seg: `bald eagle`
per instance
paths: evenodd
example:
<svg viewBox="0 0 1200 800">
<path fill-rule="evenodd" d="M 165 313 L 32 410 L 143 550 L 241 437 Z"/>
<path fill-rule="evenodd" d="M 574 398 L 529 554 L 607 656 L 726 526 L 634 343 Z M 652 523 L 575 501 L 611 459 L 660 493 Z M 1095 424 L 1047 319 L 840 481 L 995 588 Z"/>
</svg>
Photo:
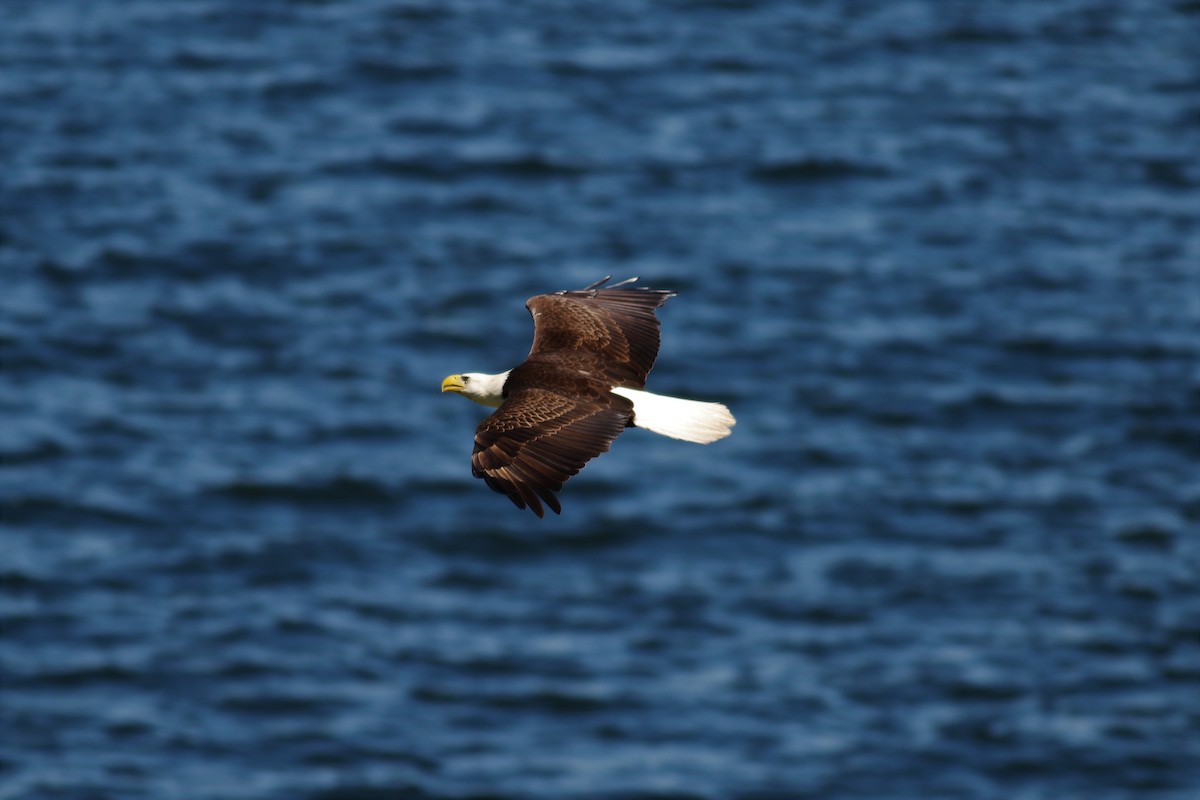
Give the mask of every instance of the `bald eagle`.
<svg viewBox="0 0 1200 800">
<path fill-rule="evenodd" d="M 637 427 L 680 440 L 706 444 L 728 436 L 736 420 L 724 405 L 653 394 L 644 390 L 646 378 L 658 354 L 660 325 L 655 313 L 675 292 L 630 286 L 637 277 L 606 287 L 611 275 L 583 289 L 534 296 L 525 303 L 534 320 L 534 341 L 525 362 L 500 374 L 466 373 L 450 375 L 442 381 L 441 391 L 461 394 L 480 404 L 498 409 L 476 428 L 471 473 L 522 509 L 528 507 L 540 518 L 544 516 L 543 502 L 558 515 L 562 509 L 555 493 L 592 458 L 609 450 L 612 441 L 628 427 Z"/>
</svg>

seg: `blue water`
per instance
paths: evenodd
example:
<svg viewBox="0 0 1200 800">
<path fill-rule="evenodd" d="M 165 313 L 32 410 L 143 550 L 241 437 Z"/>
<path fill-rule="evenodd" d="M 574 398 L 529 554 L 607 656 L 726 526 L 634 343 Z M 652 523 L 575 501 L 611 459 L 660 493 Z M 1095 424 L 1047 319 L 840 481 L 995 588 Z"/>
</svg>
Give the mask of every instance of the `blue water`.
<svg viewBox="0 0 1200 800">
<path fill-rule="evenodd" d="M 1200 4 L 1186 0 L 521 2 L 433 0 L 7 2 L 0 46 L 0 800 L 484 798 L 1193 800 L 1200 792 Z M 564 489 L 562 517 L 537 520 L 469 476 L 471 433 L 486 410 L 437 391 L 448 372 L 505 370 L 524 358 L 531 335 L 527 296 L 584 285 L 609 274 L 679 291 L 661 312 L 665 335 L 651 390 L 727 402 L 740 421 L 732 437 L 703 449 L 632 430 Z"/>
</svg>

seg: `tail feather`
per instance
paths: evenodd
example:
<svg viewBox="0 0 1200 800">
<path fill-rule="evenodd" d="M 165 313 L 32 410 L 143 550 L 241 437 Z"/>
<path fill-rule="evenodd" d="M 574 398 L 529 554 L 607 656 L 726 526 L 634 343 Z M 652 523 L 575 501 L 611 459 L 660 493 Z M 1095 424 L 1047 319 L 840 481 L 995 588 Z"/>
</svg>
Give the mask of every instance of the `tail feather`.
<svg viewBox="0 0 1200 800">
<path fill-rule="evenodd" d="M 655 394 L 641 390 L 618 387 L 611 390 L 616 394 L 630 399 L 634 405 L 633 425 L 669 437 L 696 443 L 706 444 L 728 436 L 736 422 L 729 409 L 720 403 L 696 401 Z"/>
</svg>

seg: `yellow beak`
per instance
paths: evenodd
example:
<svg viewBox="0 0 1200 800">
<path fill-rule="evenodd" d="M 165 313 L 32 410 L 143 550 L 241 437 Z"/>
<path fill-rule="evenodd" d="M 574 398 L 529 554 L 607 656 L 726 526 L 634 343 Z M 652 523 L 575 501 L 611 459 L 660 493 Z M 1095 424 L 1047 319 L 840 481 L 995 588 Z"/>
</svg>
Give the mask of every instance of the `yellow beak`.
<svg viewBox="0 0 1200 800">
<path fill-rule="evenodd" d="M 455 392 L 462 393 L 465 389 L 465 383 L 460 375 L 455 374 L 447 377 L 442 381 L 441 388 L 441 392 Z"/>
</svg>

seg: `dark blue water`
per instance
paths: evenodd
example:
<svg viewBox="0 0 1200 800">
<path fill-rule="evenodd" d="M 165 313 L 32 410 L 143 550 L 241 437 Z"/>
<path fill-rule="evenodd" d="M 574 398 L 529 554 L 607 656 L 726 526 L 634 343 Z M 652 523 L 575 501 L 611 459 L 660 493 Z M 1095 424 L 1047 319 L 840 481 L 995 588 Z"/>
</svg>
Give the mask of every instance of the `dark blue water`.
<svg viewBox="0 0 1200 800">
<path fill-rule="evenodd" d="M 1186 0 L 493 3 L 471 0 L 93 2 L 7 2 L 0 27 L 0 799 L 751 798 L 1192 800 L 1200 792 L 1200 4 Z M 607 273 L 674 290 L 651 390 L 726 402 L 740 419 L 733 437 L 704 449 L 632 430 L 565 488 L 563 517 L 538 521 L 469 476 L 470 435 L 485 409 L 437 392 L 446 373 L 507 370 L 529 347 L 528 295 L 585 285 Z"/>
</svg>

